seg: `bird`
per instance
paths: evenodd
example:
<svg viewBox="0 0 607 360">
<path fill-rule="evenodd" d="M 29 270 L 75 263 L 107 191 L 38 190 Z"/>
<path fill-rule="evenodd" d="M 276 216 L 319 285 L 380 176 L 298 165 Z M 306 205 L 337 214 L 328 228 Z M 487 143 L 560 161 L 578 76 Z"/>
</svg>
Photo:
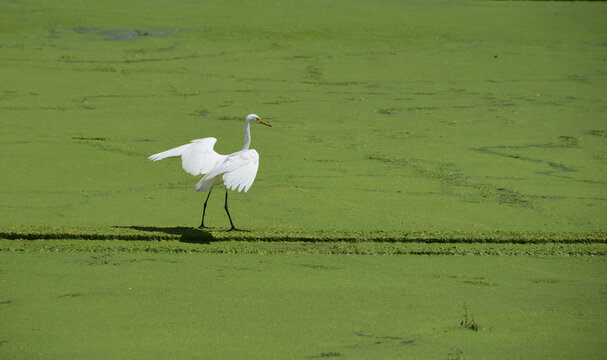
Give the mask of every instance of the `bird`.
<svg viewBox="0 0 607 360">
<path fill-rule="evenodd" d="M 213 148 L 217 140 L 214 136 L 193 140 L 190 143 L 149 156 L 149 160 L 156 161 L 171 157 L 181 157 L 183 170 L 194 176 L 205 175 L 194 187 L 195 191 L 208 192 L 203 208 L 202 221 L 199 229 L 209 228 L 204 223 L 207 205 L 213 186 L 221 184 L 225 185 L 226 190 L 224 207 L 230 222 L 231 227 L 228 231 L 242 231 L 234 226 L 233 222 L 228 209 L 228 190 L 234 190 L 247 192 L 253 183 L 256 176 L 259 164 L 259 155 L 255 149 L 249 149 L 251 143 L 250 126 L 253 122 L 271 127 L 270 123 L 263 120 L 257 114 L 250 114 L 245 118 L 244 129 L 244 143 L 241 150 L 228 155 L 222 155 L 216 152 Z"/>
</svg>

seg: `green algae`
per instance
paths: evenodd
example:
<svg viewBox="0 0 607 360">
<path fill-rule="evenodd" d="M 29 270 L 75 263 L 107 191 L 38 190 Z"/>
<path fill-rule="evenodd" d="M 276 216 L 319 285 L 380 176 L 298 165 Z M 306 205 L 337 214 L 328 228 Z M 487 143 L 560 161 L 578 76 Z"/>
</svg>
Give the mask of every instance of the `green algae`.
<svg viewBox="0 0 607 360">
<path fill-rule="evenodd" d="M 43 226 L 0 226 L 0 239 L 17 239 L 34 240 L 57 239 L 122 240 L 177 240 L 199 242 L 234 240 L 239 241 L 270 241 L 274 240 L 289 241 L 334 241 L 359 242 L 414 242 L 437 243 L 518 243 L 522 244 L 541 243 L 562 243 L 566 244 L 583 243 L 607 243 L 607 232 L 598 231 L 594 232 L 528 232 L 502 231 L 468 232 L 421 231 L 417 232 L 397 231 L 360 231 L 356 232 L 320 231 L 273 230 L 243 231 L 231 231 L 219 229 L 202 229 L 190 227 L 165 227 L 139 226 L 121 227 Z"/>
<path fill-rule="evenodd" d="M 0 255 L 2 290 L 0 294 L 0 357 L 15 359 L 41 357 L 53 359 L 131 358 L 305 359 L 327 357 L 359 359 L 379 358 L 384 359 L 448 359 L 450 355 L 460 353 L 465 358 L 511 359 L 602 358 L 605 354 L 605 257 L 447 256 L 247 255 L 121 253 L 14 253 L 2 251 Z M 466 319 L 476 322 L 477 331 L 471 331 L 460 324 Z"/>
<path fill-rule="evenodd" d="M 23 252 L 55 252 L 132 253 L 146 253 L 237 254 L 257 254 L 390 255 L 483 255 L 498 256 L 511 255 L 534 256 L 607 256 L 607 234 L 600 232 L 587 233 L 499 232 L 470 233 L 464 232 L 319 232 L 274 231 L 232 232 L 221 230 L 204 230 L 182 227 L 164 228 L 135 226 L 131 227 L 94 228 L 88 227 L 13 227 L 0 227 L 0 251 Z"/>
<path fill-rule="evenodd" d="M 233 232 L 222 230 L 201 230 L 196 228 L 178 227 L 166 228 L 135 226 L 102 228 L 86 227 L 33 227 L 14 226 L 0 228 L 0 251 L 45 252 L 79 252 L 83 251 L 109 253 L 121 252 L 184 253 L 269 254 L 383 254 L 470 255 L 579 255 L 602 256 L 607 254 L 607 232 L 580 233 L 514 232 L 376 232 L 274 231 Z"/>
<path fill-rule="evenodd" d="M 0 2 L 0 214 L 0 358 L 162 358 L 281 359 L 288 358 L 537 359 L 605 357 L 605 268 L 607 211 L 605 98 L 605 3 L 596 2 L 406 1 L 294 3 L 264 1 L 138 2 L 60 0 Z M 240 149 L 242 118 L 253 111 L 273 123 L 271 129 L 253 128 L 253 146 L 262 154 L 258 178 L 249 193 L 232 195 L 230 209 L 237 225 L 252 232 L 228 234 L 221 196 L 211 197 L 207 220 L 217 230 L 197 231 L 203 198 L 191 190 L 197 179 L 182 172 L 178 161 L 149 162 L 146 156 L 200 137 L 218 136 L 217 151 L 227 153 Z"/>
<path fill-rule="evenodd" d="M 605 230 L 607 209 L 605 135 L 604 20 L 607 9 L 603 3 L 540 2 L 334 2 L 330 4 L 274 4 L 270 2 L 176 2 L 147 4 L 143 15 L 136 3 L 74 2 L 55 1 L 51 3 L 10 2 L 2 3 L 0 78 L 4 84 L 0 98 L 2 169 L 0 200 L 1 225 L 44 225 L 189 227 L 197 224 L 203 198 L 190 190 L 197 180 L 182 172 L 176 160 L 150 164 L 145 156 L 205 136 L 218 136 L 217 151 L 228 154 L 241 146 L 241 118 L 252 111 L 273 122 L 273 129 L 253 129 L 253 146 L 261 153 L 261 165 L 255 185 L 248 194 L 232 196 L 231 210 L 239 227 L 256 230 L 297 231 L 517 231 L 584 232 Z M 210 199 L 209 225 L 223 227 L 226 223 L 219 195 Z"/>
</svg>

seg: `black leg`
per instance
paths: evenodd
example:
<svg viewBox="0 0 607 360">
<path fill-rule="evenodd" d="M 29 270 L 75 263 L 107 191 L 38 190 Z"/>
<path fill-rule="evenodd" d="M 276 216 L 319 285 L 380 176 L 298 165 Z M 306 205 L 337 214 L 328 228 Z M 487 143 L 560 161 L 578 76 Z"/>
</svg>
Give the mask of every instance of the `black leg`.
<svg viewBox="0 0 607 360">
<path fill-rule="evenodd" d="M 207 205 L 208 200 L 210 196 L 212 188 L 211 188 L 204 203 L 203 210 L 202 221 L 200 226 L 198 227 L 201 229 L 208 228 L 210 228 L 204 225 L 204 219 L 206 211 Z"/>
<path fill-rule="evenodd" d="M 235 226 L 234 226 L 230 215 L 228 209 L 228 190 L 226 186 L 225 204 L 225 209 L 229 219 L 231 226 L 231 228 L 227 231 L 233 231 L 231 230 L 240 231 L 242 230 L 235 228 Z"/>
</svg>

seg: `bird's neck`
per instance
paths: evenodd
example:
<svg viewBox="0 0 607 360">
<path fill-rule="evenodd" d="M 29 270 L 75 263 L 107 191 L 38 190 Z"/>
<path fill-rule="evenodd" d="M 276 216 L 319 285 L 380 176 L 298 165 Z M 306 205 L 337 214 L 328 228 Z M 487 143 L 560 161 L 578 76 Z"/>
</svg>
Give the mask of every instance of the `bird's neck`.
<svg viewBox="0 0 607 360">
<path fill-rule="evenodd" d="M 251 142 L 250 127 L 250 122 L 248 121 L 246 121 L 244 127 L 244 142 L 242 150 L 248 150 Z"/>
</svg>

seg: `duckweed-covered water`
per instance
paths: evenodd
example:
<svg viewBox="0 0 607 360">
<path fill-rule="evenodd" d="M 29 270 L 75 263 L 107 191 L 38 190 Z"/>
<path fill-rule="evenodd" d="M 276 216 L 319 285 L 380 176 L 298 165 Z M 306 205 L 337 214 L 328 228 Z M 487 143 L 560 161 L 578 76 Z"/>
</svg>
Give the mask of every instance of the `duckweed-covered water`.
<svg viewBox="0 0 607 360">
<path fill-rule="evenodd" d="M 216 151 L 226 154 L 241 149 L 243 117 L 255 112 L 274 124 L 272 128 L 254 127 L 252 146 L 262 155 L 258 178 L 248 194 L 233 194 L 230 208 L 237 226 L 248 229 L 315 230 L 494 231 L 604 231 L 607 217 L 605 95 L 605 5 L 601 3 L 558 2 L 446 1 L 290 3 L 262 1 L 248 2 L 125 2 L 18 1 L 1 4 L 0 113 L 1 225 L 198 226 L 204 195 L 190 190 L 198 180 L 181 171 L 179 161 L 148 162 L 146 156 L 202 137 L 217 136 Z M 226 227 L 222 192 L 217 190 L 209 203 L 209 225 Z"/>
<path fill-rule="evenodd" d="M 414 1 L 283 2 L 279 1 L 31 1 L 0 2 L 0 358 L 21 359 L 177 358 L 258 359 L 486 359 L 593 359 L 605 357 L 605 236 L 607 213 L 607 139 L 606 110 L 607 6 L 601 2 Z M 181 171 L 179 160 L 147 161 L 147 156 L 209 135 L 219 138 L 215 150 L 225 154 L 241 149 L 243 119 L 255 112 L 273 126 L 252 128 L 253 146 L 262 158 L 256 182 L 247 194 L 231 193 L 230 210 L 236 225 L 253 231 L 236 235 L 222 231 L 229 225 L 223 209 L 223 189 L 213 190 L 206 218 L 213 231 L 198 231 L 204 195 L 191 190 L 198 179 Z"/>
<path fill-rule="evenodd" d="M 593 359 L 605 357 L 605 301 L 604 258 L 574 257 L 543 258 L 470 256 L 407 256 L 217 255 L 98 253 L 4 253 L 0 254 L 3 284 L 0 306 L 3 320 L 0 324 L 1 357 L 13 359 L 118 358 L 141 359 L 187 358 L 256 359 L 309 359 L 333 356 L 339 359 L 458 359 L 512 359 Z M 476 323 L 476 331 L 462 325 L 466 323 Z"/>
</svg>

